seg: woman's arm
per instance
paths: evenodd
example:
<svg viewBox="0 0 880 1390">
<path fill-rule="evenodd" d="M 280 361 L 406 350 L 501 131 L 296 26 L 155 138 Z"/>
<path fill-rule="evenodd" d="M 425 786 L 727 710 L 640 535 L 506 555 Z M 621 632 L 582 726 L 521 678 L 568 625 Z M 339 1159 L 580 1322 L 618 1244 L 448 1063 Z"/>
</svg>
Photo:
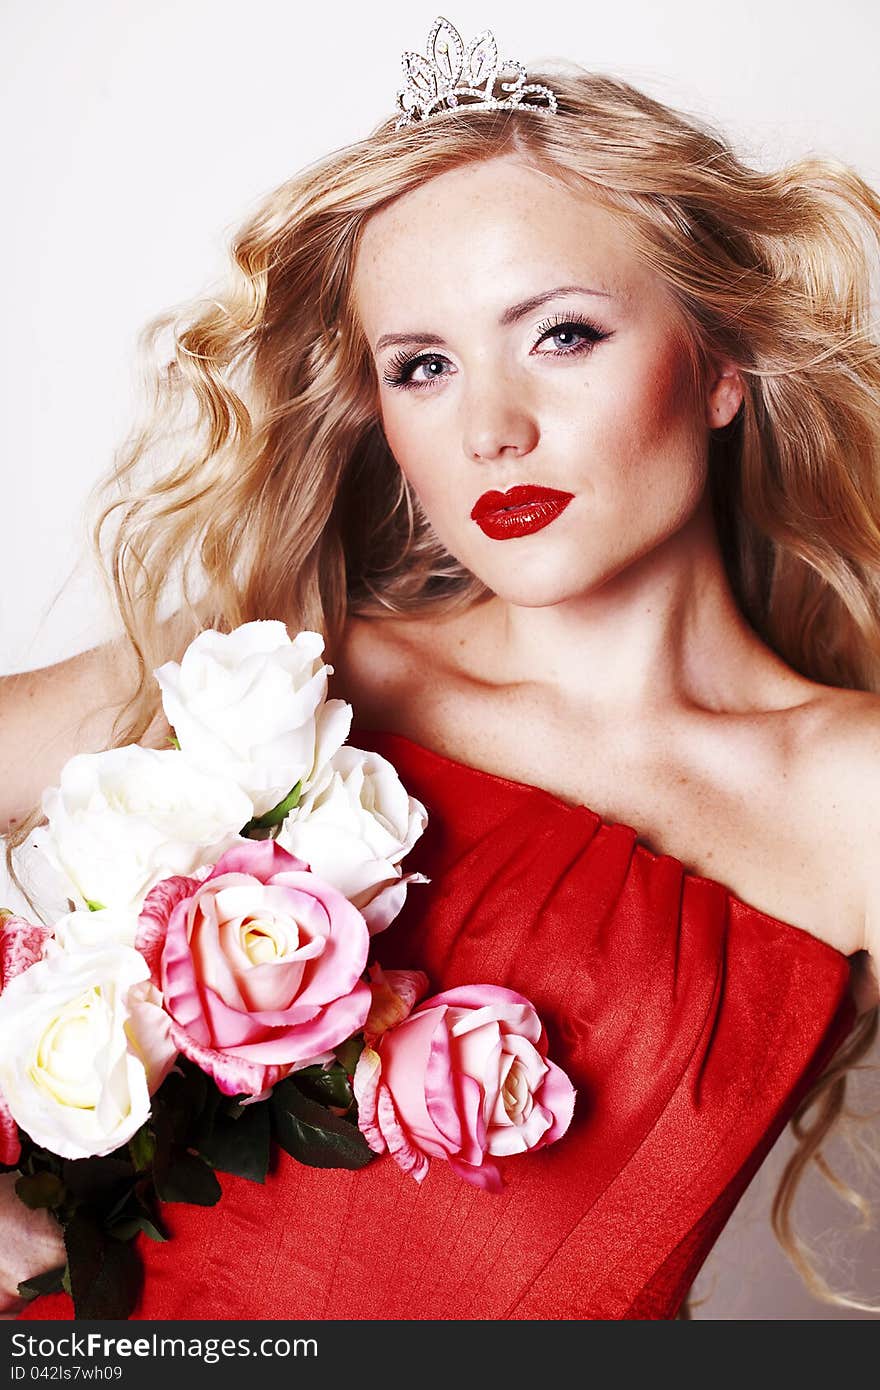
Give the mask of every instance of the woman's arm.
<svg viewBox="0 0 880 1390">
<path fill-rule="evenodd" d="M 132 691 L 137 667 L 126 643 L 111 642 L 56 664 L 34 671 L 0 678 L 0 834 L 8 833 L 39 804 L 43 789 L 57 780 L 65 761 L 77 752 L 98 750 L 110 742 L 113 719 Z M 66 1258 L 62 1230 L 48 1211 L 28 1209 L 14 1193 L 17 1172 L 0 1174 L 0 1319 L 13 1319 L 25 1304 L 18 1294 L 18 1282 L 63 1264 Z"/>
<path fill-rule="evenodd" d="M 137 661 L 127 638 L 119 637 L 53 665 L 19 674 L 0 676 L 0 836 L 7 834 L 38 805 L 44 788 L 57 784 L 63 764 L 76 753 L 102 751 L 111 744 L 114 721 L 134 692 L 137 680 Z M 162 642 L 167 658 L 179 660 L 197 630 L 193 614 L 180 612 L 167 619 L 162 626 Z M 155 721 L 141 742 L 159 744 L 169 730 L 160 706 Z"/>
<path fill-rule="evenodd" d="M 113 720 L 135 687 L 136 665 L 128 644 L 118 639 L 42 669 L 0 678 L 0 834 L 6 834 L 38 804 L 43 789 L 57 782 L 62 766 L 74 753 L 100 750 L 110 743 Z"/>
<path fill-rule="evenodd" d="M 102 750 L 111 743 L 114 719 L 133 693 L 137 678 L 137 662 L 126 640 L 116 639 L 60 662 L 34 671 L 0 677 L 0 835 L 8 833 L 38 805 L 44 788 L 57 782 L 64 763 L 76 753 Z M 23 1305 L 17 1291 L 18 1282 L 64 1263 L 66 1257 L 61 1229 L 47 1211 L 32 1211 L 16 1197 L 14 1186 L 18 1173 L 0 1174 L 0 1319 L 14 1318 Z M 176 618 L 166 628 L 170 654 L 178 655 L 188 638 L 179 637 Z M 160 714 L 150 735 L 160 733 L 165 724 Z"/>
<path fill-rule="evenodd" d="M 0 1318 L 7 1320 L 13 1319 L 25 1304 L 18 1294 L 19 1282 L 62 1265 L 67 1260 L 62 1230 L 48 1211 L 29 1209 L 16 1195 L 14 1188 L 18 1173 L 0 1173 Z"/>
</svg>

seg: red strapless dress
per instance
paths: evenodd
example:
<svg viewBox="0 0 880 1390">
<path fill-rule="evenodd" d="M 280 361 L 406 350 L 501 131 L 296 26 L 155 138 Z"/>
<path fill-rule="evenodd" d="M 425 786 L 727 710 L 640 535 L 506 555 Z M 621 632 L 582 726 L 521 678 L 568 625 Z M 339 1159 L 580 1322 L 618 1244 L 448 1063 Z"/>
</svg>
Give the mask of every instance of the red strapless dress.
<svg viewBox="0 0 880 1390">
<path fill-rule="evenodd" d="M 174 1238 L 165 1245 L 139 1240 L 147 1278 L 136 1319 L 671 1319 L 743 1192 L 808 1087 L 853 1027 L 848 957 L 808 933 L 743 903 L 729 889 L 638 843 L 636 831 L 533 787 L 467 767 L 399 735 L 356 730 L 348 741 L 386 755 L 430 813 L 428 827 L 405 862 L 431 876 L 430 885 L 411 885 L 403 913 L 374 943 L 383 966 L 426 969 L 434 992 L 475 981 L 503 984 L 530 997 L 546 1024 L 551 1057 L 566 1069 L 578 1091 L 573 1123 L 562 1140 L 542 1151 L 502 1160 L 504 1192 L 487 1193 L 459 1179 L 440 1161 L 419 1185 L 386 1156 L 358 1172 L 306 1168 L 280 1151 L 265 1186 L 222 1175 L 224 1196 L 213 1210 L 174 1204 L 163 1209 Z M 53 1294 L 28 1305 L 25 1319 L 72 1317 L 70 1298 Z"/>
</svg>

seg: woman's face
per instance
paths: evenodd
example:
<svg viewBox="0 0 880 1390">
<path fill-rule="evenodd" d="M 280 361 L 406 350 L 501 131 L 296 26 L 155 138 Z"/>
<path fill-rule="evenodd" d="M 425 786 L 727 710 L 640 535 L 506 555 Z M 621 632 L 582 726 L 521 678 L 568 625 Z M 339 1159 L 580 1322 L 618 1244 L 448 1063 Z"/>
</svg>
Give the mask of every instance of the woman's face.
<svg viewBox="0 0 880 1390">
<path fill-rule="evenodd" d="M 728 364 L 716 364 L 703 393 L 694 394 L 679 315 L 660 279 L 635 255 L 616 216 L 507 156 L 464 166 L 435 177 L 376 213 L 366 223 L 355 267 L 354 300 L 378 370 L 380 412 L 387 442 L 443 545 L 502 599 L 527 606 L 543 606 L 593 590 L 682 530 L 705 492 L 708 430 L 733 418 L 741 398 L 740 382 Z M 481 494 L 529 484 L 574 496 L 548 523 L 527 533 L 486 534 L 470 514 Z"/>
</svg>

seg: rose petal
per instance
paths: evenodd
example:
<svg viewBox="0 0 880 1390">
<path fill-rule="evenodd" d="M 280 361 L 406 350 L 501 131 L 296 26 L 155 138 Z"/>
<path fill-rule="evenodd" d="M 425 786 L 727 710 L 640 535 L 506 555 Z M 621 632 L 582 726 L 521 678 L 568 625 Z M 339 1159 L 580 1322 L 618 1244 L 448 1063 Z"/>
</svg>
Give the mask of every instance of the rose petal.
<svg viewBox="0 0 880 1390">
<path fill-rule="evenodd" d="M 421 1079 L 425 1106 L 432 1122 L 443 1137 L 448 1154 L 460 1152 L 465 1144 L 470 1152 L 472 1146 L 467 1137 L 467 1096 L 463 1097 L 459 1077 L 454 1077 L 449 1036 L 444 1017 L 443 1024 L 434 1029 L 424 1075 Z"/>
<path fill-rule="evenodd" d="M 497 1164 L 485 1160 L 480 1166 L 476 1167 L 452 1157 L 449 1160 L 451 1169 L 461 1178 L 473 1185 L 494 1193 L 502 1192 L 504 1186 L 504 1181 L 499 1168 Z"/>
<path fill-rule="evenodd" d="M 382 1036 L 379 1050 L 382 1058 L 384 1083 L 394 1098 L 396 1109 L 412 1142 L 430 1156 L 445 1158 L 450 1153 L 451 1143 L 434 1122 L 427 1106 L 425 1091 L 426 1077 L 434 1034 L 439 1031 L 442 1040 L 445 1036 L 445 1012 L 442 1008 L 425 1010 L 423 1006 L 399 1025 Z"/>
<path fill-rule="evenodd" d="M 370 939 L 362 914 L 345 898 L 330 885 L 310 873 L 286 873 L 276 880 L 301 891 L 315 900 L 327 917 L 326 943 L 319 969 L 307 971 L 297 1001 L 303 1004 L 324 1004 L 350 991 L 363 974 L 367 961 Z"/>
<path fill-rule="evenodd" d="M 210 1047 L 213 1041 L 204 1015 L 200 991 L 195 977 L 189 944 L 187 924 L 193 901 L 189 898 L 178 901 L 173 910 L 167 928 L 161 960 L 161 973 L 160 984 L 168 1014 L 201 1046 Z"/>
<path fill-rule="evenodd" d="M 21 1148 L 18 1131 L 18 1127 L 10 1112 L 2 1093 L 0 1091 L 0 1163 L 7 1165 L 16 1165 L 20 1156 Z"/>
<path fill-rule="evenodd" d="M 385 971 L 375 962 L 368 971 L 372 1000 L 365 1028 L 365 1039 L 369 1045 L 384 1032 L 402 1022 L 412 1011 L 419 999 L 426 993 L 428 986 L 428 976 L 422 971 L 391 970 Z"/>
<path fill-rule="evenodd" d="M 180 876 L 174 876 L 161 881 L 147 894 L 139 917 L 135 947 L 146 959 L 154 982 L 158 983 L 161 978 L 161 959 L 169 918 L 177 904 L 191 896 L 199 887 L 197 879 Z"/>
<path fill-rule="evenodd" d="M 375 935 L 384 930 L 395 920 L 402 910 L 406 900 L 409 883 L 431 883 L 430 878 L 419 872 L 411 872 L 380 886 L 367 903 L 356 902 L 366 921 L 370 934 Z"/>
<path fill-rule="evenodd" d="M 177 969 L 192 977 L 188 982 L 189 993 L 195 986 L 199 999 L 207 986 L 231 1007 L 244 1012 L 247 1006 L 235 975 L 221 947 L 216 907 L 216 891 L 202 885 L 186 905 L 186 915 L 169 928 L 172 933 L 183 929 L 184 936 L 173 943 Z M 175 1015 L 180 1017 L 176 1007 L 168 1003 Z M 169 988 L 168 995 L 170 1001 L 175 997 Z"/>
<path fill-rule="evenodd" d="M 554 1142 L 566 1132 L 571 1122 L 577 1093 L 566 1073 L 559 1066 L 548 1060 L 548 1072 L 543 1082 L 538 1098 L 540 1102 L 554 1117 L 553 1123 L 545 1134 L 543 1140 L 544 1145 Z"/>
<path fill-rule="evenodd" d="M 154 1094 L 174 1066 L 176 1050 L 171 1043 L 170 1032 L 171 1020 L 162 1008 L 160 993 L 149 980 L 130 988 L 128 998 L 131 1024 L 125 1028 L 129 1044 L 145 1069 L 149 1094 Z"/>
<path fill-rule="evenodd" d="M 239 873 L 255 877 L 265 884 L 281 871 L 299 871 L 307 869 L 308 865 L 287 852 L 272 839 L 262 841 L 243 840 L 224 853 L 217 862 L 207 882 L 228 873 Z"/>
<path fill-rule="evenodd" d="M 450 1010 L 450 1029 L 454 1036 L 462 1037 L 489 1024 L 503 1023 L 505 1032 L 520 1035 L 536 1043 L 541 1036 L 542 1026 L 533 1006 L 527 1002 L 494 1000 L 462 1008 L 448 998 L 449 994 L 457 994 L 459 991 L 447 991 L 442 1000 Z"/>
<path fill-rule="evenodd" d="M 31 923 L 18 915 L 0 916 L 0 993 L 9 981 L 26 970 L 42 956 L 44 943 L 52 934 L 51 928 Z"/>
<path fill-rule="evenodd" d="M 389 1151 L 397 1164 L 419 1182 L 423 1181 L 428 1171 L 428 1160 L 424 1153 L 410 1143 L 406 1133 L 401 1124 L 391 1095 L 386 1085 L 380 1084 L 377 1109 L 379 1124 Z"/>
<path fill-rule="evenodd" d="M 377 1120 L 378 1095 L 382 1072 L 381 1058 L 375 1050 L 368 1046 L 361 1051 L 352 1079 L 352 1087 L 358 1109 L 358 1127 L 372 1150 L 378 1154 L 386 1152 L 386 1144 Z"/>
<path fill-rule="evenodd" d="M 198 1044 L 190 1035 L 172 1020 L 170 1031 L 172 1040 L 179 1051 L 213 1079 L 219 1090 L 225 1095 L 236 1095 L 245 1094 L 255 1096 L 270 1089 L 290 1071 L 290 1067 L 272 1067 L 256 1064 Z"/>
<path fill-rule="evenodd" d="M 335 1047 L 362 1029 L 368 1012 L 370 1000 L 369 990 L 365 982 L 358 982 L 349 995 L 331 1002 L 317 1012 L 313 1018 L 298 1025 L 279 1029 L 277 1035 L 268 1037 L 263 1040 L 229 1048 L 230 1055 L 265 1064 L 292 1064 L 298 1067 L 306 1065 L 312 1055 Z"/>
</svg>

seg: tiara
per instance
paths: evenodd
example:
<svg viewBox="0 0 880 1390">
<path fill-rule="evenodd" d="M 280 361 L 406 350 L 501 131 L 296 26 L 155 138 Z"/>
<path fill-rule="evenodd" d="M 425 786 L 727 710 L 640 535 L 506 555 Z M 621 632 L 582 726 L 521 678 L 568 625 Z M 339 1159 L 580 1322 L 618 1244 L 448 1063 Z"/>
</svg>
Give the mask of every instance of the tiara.
<svg viewBox="0 0 880 1390">
<path fill-rule="evenodd" d="M 556 95 L 547 87 L 536 83 L 526 84 L 526 68 L 518 61 L 507 59 L 499 60 L 497 42 L 492 32 L 486 28 L 465 46 L 460 34 L 448 20 L 438 15 L 429 33 L 426 48 L 427 56 L 409 51 L 404 52 L 401 60 L 406 84 L 397 92 L 397 106 L 403 113 L 396 122 L 395 129 L 414 124 L 436 114 L 455 109 L 461 105 L 485 108 L 522 108 L 549 114 L 557 111 Z M 513 80 L 499 83 L 499 92 L 510 93 L 506 98 L 496 94 L 496 83 L 502 75 L 516 74 Z M 522 100 L 529 93 L 546 99 L 546 103 Z"/>
</svg>

